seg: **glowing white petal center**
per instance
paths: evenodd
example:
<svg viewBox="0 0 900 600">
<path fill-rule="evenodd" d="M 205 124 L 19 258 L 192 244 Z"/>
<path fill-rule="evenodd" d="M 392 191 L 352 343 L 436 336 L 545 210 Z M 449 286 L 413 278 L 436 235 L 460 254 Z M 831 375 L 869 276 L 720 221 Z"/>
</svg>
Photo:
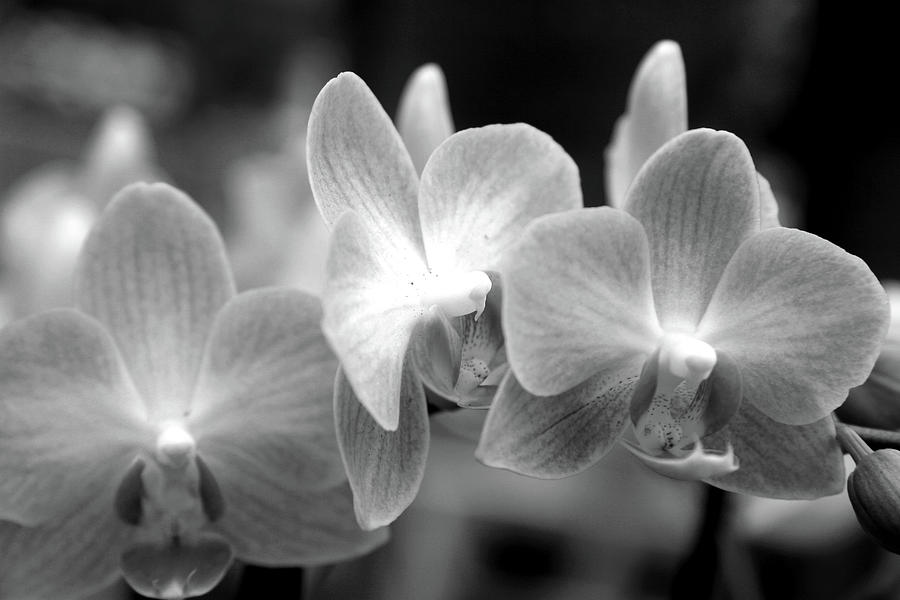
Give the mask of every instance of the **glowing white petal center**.
<svg viewBox="0 0 900 600">
<path fill-rule="evenodd" d="M 194 438 L 179 423 L 165 423 L 157 439 L 156 448 L 156 457 L 162 464 L 173 467 L 183 467 L 195 457 L 196 451 L 196 444 Z"/>
<path fill-rule="evenodd" d="M 716 364 L 717 359 L 715 350 L 707 343 L 685 334 L 677 333 L 669 333 L 663 339 L 660 346 L 659 367 L 661 380 L 665 374 L 669 376 L 669 381 L 677 386 L 682 380 L 689 386 L 696 386 L 702 381 L 708 378 Z"/>
<path fill-rule="evenodd" d="M 422 303 L 427 307 L 438 306 L 450 317 L 462 316 L 474 312 L 476 320 L 484 310 L 487 296 L 491 289 L 492 285 L 490 278 L 482 271 L 469 271 L 471 272 L 433 274 L 424 285 L 421 295 Z"/>
</svg>

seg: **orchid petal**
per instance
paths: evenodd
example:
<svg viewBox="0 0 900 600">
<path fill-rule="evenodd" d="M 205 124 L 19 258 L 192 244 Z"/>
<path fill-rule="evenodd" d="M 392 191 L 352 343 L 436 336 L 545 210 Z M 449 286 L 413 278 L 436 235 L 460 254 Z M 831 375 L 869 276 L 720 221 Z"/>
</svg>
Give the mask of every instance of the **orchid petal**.
<svg viewBox="0 0 900 600">
<path fill-rule="evenodd" d="M 408 507 L 418 492 L 424 473 L 430 438 L 427 409 L 423 388 L 413 369 L 406 367 L 404 371 L 399 424 L 396 431 L 385 431 L 360 404 L 341 370 L 336 380 L 335 407 L 337 434 L 342 455 L 354 497 L 355 512 L 360 526 L 368 531 L 391 523 Z"/>
<path fill-rule="evenodd" d="M 449 104 L 445 77 L 440 67 L 435 64 L 427 64 L 420 67 L 411 75 L 401 96 L 397 118 L 397 127 L 413 161 L 417 172 L 421 173 L 428 159 L 434 150 L 455 131 Z"/>
<path fill-rule="evenodd" d="M 681 330 L 692 331 L 700 320 L 727 263 L 741 242 L 760 229 L 760 212 L 757 175 L 749 152 L 741 140 L 730 133 L 707 130 L 692 130 L 673 139 L 652 156 L 638 174 L 628 193 L 626 208 L 644 226 L 649 240 L 655 305 L 662 327 L 668 331 Z"/>
<path fill-rule="evenodd" d="M 888 302 L 883 289 L 862 260 L 809 233 L 779 227 L 765 230 L 744 243 L 738 250 L 726 270 L 698 330 L 698 337 L 729 353 L 742 370 L 745 398 L 769 417 L 783 423 L 798 425 L 820 420 L 843 402 L 850 388 L 864 382 L 876 359 L 889 322 Z"/>
<path fill-rule="evenodd" d="M 327 267 L 328 276 L 322 300 L 324 312 L 323 330 L 337 355 L 360 401 L 384 429 L 396 429 L 398 420 L 402 365 L 412 333 L 423 312 L 416 285 L 422 277 L 404 274 L 393 260 L 379 252 L 376 238 L 356 212 L 348 212 L 335 224 Z"/>
<path fill-rule="evenodd" d="M 769 183 L 767 179 L 761 175 L 757 173 L 759 188 L 760 210 L 760 223 L 761 229 L 766 229 L 781 226 L 779 218 L 779 206 Z"/>
<path fill-rule="evenodd" d="M 581 472 L 596 463 L 616 442 L 627 423 L 628 405 L 640 368 L 640 361 L 635 361 L 625 368 L 597 374 L 574 388 L 554 397 L 538 397 L 527 392 L 510 372 L 501 382 L 483 429 L 476 457 L 488 466 L 508 469 L 524 475 L 547 479 L 561 478 Z"/>
<path fill-rule="evenodd" d="M 731 474 L 711 479 L 707 482 L 726 490 L 758 496 L 788 499 L 811 499 L 840 492 L 844 485 L 845 477 L 841 450 L 836 440 L 833 420 L 830 416 L 809 424 L 800 426 L 786 425 L 772 420 L 745 402 L 738 413 L 724 429 L 704 439 L 708 446 L 719 447 L 731 444 L 740 462 L 740 468 Z"/>
<path fill-rule="evenodd" d="M 187 409 L 198 371 L 205 343 L 215 314 L 235 292 L 222 241 L 214 224 L 205 213 L 184 194 L 165 184 L 136 184 L 126 188 L 116 196 L 100 218 L 85 243 L 76 274 L 76 298 L 80 307 L 103 323 L 111 333 L 148 408 L 152 421 L 181 418 Z"/>
<path fill-rule="evenodd" d="M 107 587 L 119 577 L 119 554 L 132 533 L 120 522 L 112 508 L 112 491 L 107 480 L 104 488 L 84 503 L 74 501 L 71 496 L 65 496 L 71 510 L 37 527 L 25 527 L 8 522 L 0 522 L 0 596 L 5 600 L 56 600 L 60 598 L 81 598 Z"/>
<path fill-rule="evenodd" d="M 320 331 L 321 309 L 317 299 L 299 290 L 269 288 L 245 292 L 232 299 L 222 310 L 215 321 L 191 410 L 189 425 L 204 459 L 214 455 L 235 474 L 233 478 L 247 488 L 243 495 L 270 498 L 282 496 L 286 499 L 304 490 L 330 488 L 344 479 L 333 426 L 333 383 L 338 364 Z M 285 501 L 280 510 L 294 512 L 291 504 Z"/>
<path fill-rule="evenodd" d="M 534 219 L 544 214 L 581 207 L 582 201 L 578 171 L 573 159 L 549 136 L 527 124 L 488 126 L 459 132 L 447 139 L 432 155 L 422 174 L 419 205 L 423 235 L 429 266 L 439 272 L 495 269 L 503 254 L 518 240 L 526 226 Z"/>
<path fill-rule="evenodd" d="M 326 223 L 333 226 L 340 215 L 349 210 L 358 212 L 381 248 L 392 251 L 399 256 L 412 255 L 424 258 L 417 206 L 418 180 L 415 168 L 399 134 L 372 92 L 358 76 L 352 73 L 342 73 L 323 87 L 313 106 L 310 116 L 307 141 L 307 158 L 310 181 L 317 205 Z"/>
<path fill-rule="evenodd" d="M 31 525 L 59 516 L 70 507 L 84 502 L 122 474 L 141 447 L 152 443 L 153 435 L 143 421 L 144 409 L 127 375 L 110 337 L 96 321 L 74 310 L 58 309 L 13 322 L 0 333 L 0 518 Z"/>
<path fill-rule="evenodd" d="M 504 300 L 503 328 L 506 333 L 506 351 L 512 368 L 524 388 L 532 393 L 545 396 L 556 395 L 582 382 L 604 365 L 611 370 L 636 356 L 652 354 L 661 333 L 654 312 L 650 288 L 650 272 L 646 237 L 639 223 L 623 211 L 603 207 L 577 210 L 542 217 L 526 230 L 519 245 L 508 256 L 502 271 Z"/>
<path fill-rule="evenodd" d="M 680 47 L 675 41 L 664 40 L 656 43 L 644 57 L 638 67 L 630 86 L 626 111 L 616 122 L 611 141 L 605 153 L 606 164 L 605 175 L 607 187 L 607 204 L 620 208 L 624 205 L 627 190 L 642 165 L 659 147 L 687 129 L 687 101 L 685 68 Z"/>
<path fill-rule="evenodd" d="M 243 479 L 244 473 L 230 468 L 219 455 L 208 456 L 209 468 L 220 485 L 224 496 L 226 509 L 220 521 L 215 524 L 216 529 L 229 540 L 238 559 L 248 562 L 272 567 L 329 564 L 365 554 L 386 541 L 387 531 L 365 532 L 360 529 L 354 517 L 351 492 L 345 481 L 329 488 L 299 491 L 288 488 L 279 491 L 273 485 L 257 492 Z"/>
</svg>

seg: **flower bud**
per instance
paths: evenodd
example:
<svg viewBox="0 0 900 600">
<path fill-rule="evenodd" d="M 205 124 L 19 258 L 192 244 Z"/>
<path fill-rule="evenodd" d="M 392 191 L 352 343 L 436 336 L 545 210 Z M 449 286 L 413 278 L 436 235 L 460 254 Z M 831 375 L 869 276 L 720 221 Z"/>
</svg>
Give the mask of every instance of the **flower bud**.
<svg viewBox="0 0 900 600">
<path fill-rule="evenodd" d="M 892 552 L 900 554 L 900 451 L 893 449 L 881 449 L 858 459 L 856 469 L 850 476 L 847 483 L 849 496 L 858 520 L 862 528 L 881 545 Z"/>
</svg>

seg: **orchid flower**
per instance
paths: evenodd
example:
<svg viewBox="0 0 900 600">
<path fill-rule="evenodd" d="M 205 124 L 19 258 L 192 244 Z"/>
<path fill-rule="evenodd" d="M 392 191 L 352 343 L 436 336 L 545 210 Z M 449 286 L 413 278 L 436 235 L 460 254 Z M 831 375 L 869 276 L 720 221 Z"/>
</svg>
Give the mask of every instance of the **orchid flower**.
<svg viewBox="0 0 900 600">
<path fill-rule="evenodd" d="M 239 289 L 271 285 L 287 285 L 320 294 L 324 281 L 325 262 L 330 234 L 316 209 L 305 168 L 305 134 L 287 141 L 279 153 L 248 155 L 230 166 L 226 182 L 227 199 L 234 227 L 226 238 Z"/>
<path fill-rule="evenodd" d="M 158 179 L 159 170 L 156 166 L 152 142 L 141 115 L 128 107 L 120 106 L 107 110 L 92 136 L 81 164 L 52 163 L 32 171 L 9 190 L 0 217 L 0 255 L 3 259 L 12 312 L 19 316 L 45 309 L 69 304 L 72 272 L 82 243 L 96 217 L 113 195 L 125 185 L 139 181 Z"/>
<path fill-rule="evenodd" d="M 581 205 L 578 171 L 569 156 L 547 135 L 527 125 L 498 125 L 462 131 L 447 138 L 432 152 L 419 177 L 409 152 L 381 105 L 359 77 L 347 72 L 328 82 L 313 105 L 308 134 L 308 167 L 316 204 L 333 231 L 323 301 L 323 329 L 342 364 L 335 391 L 338 437 L 354 496 L 358 520 L 365 529 L 391 523 L 414 498 L 422 478 L 429 441 L 428 417 L 423 382 L 464 403 L 496 366 L 498 317 L 495 297 L 499 260 L 531 220 L 540 215 Z M 424 115 L 445 109 L 426 102 L 417 110 Z M 412 112 L 401 109 L 401 123 Z M 435 131 L 425 126 L 415 131 Z M 434 85 L 434 76 L 423 83 Z"/>
<path fill-rule="evenodd" d="M 629 89 L 626 112 L 616 121 L 610 143 L 605 152 L 605 173 L 607 204 L 617 208 L 624 207 L 627 191 L 639 170 L 649 157 L 665 143 L 688 129 L 688 116 L 685 65 L 679 44 L 671 40 L 663 40 L 656 43 L 646 54 L 638 66 Z M 768 181 L 758 173 L 762 228 L 780 225 L 778 218 L 779 208 Z"/>
<path fill-rule="evenodd" d="M 740 139 L 726 132 L 693 129 L 668 142 L 645 163 L 628 192 L 624 211 L 605 207 L 544 216 L 528 228 L 501 268 L 504 284 L 504 328 L 512 373 L 503 380 L 489 414 L 477 454 L 484 463 L 547 479 L 573 474 L 595 463 L 619 439 L 652 469 L 673 477 L 703 480 L 725 489 L 771 497 L 806 498 L 836 493 L 843 487 L 843 464 L 830 414 L 870 372 L 888 324 L 888 307 L 884 291 L 863 261 L 809 233 L 780 227 L 762 228 L 758 181 L 749 152 Z"/>
<path fill-rule="evenodd" d="M 121 573 L 139 593 L 157 598 L 180 598 L 205 593 L 218 582 L 234 558 L 262 565 L 303 565 L 333 562 L 363 553 L 385 539 L 384 532 L 363 533 L 353 520 L 350 495 L 336 446 L 332 412 L 332 382 L 338 365 L 319 330 L 320 310 L 317 300 L 297 290 L 262 289 L 236 295 L 219 234 L 211 220 L 187 196 L 164 184 L 135 184 L 120 191 L 100 217 L 86 241 L 76 268 L 75 309 L 54 309 L 13 322 L 0 333 L 0 518 L 12 522 L 0 525 L 0 594 L 5 600 L 77 597 L 105 586 Z"/>
</svg>

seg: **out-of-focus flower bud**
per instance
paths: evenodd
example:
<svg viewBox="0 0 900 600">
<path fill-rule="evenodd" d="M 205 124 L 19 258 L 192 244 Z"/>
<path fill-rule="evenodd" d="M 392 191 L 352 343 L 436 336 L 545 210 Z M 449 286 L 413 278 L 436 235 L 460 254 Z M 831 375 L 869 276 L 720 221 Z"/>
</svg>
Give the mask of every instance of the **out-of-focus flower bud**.
<svg viewBox="0 0 900 600">
<path fill-rule="evenodd" d="M 850 476 L 847 484 L 850 499 L 861 527 L 881 545 L 892 552 L 900 554 L 900 451 L 893 449 L 882 449 L 858 458 L 856 469 Z"/>
</svg>

